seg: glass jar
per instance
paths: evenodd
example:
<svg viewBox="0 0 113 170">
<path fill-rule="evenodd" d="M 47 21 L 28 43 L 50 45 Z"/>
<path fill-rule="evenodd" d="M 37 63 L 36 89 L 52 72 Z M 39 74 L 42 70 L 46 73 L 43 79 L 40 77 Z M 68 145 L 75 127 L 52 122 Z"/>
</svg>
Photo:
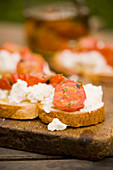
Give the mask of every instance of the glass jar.
<svg viewBox="0 0 113 170">
<path fill-rule="evenodd" d="M 89 9 L 85 6 L 82 5 L 77 2 L 78 3 L 66 2 L 58 2 L 56 3 L 48 4 L 36 7 L 31 7 L 25 10 L 24 14 L 25 18 L 25 25 L 27 37 L 28 44 L 30 48 L 34 51 L 45 53 L 43 52 L 54 52 L 61 49 L 67 48 L 73 45 L 76 43 L 76 39 L 87 34 L 89 30 L 88 21 L 89 13 Z"/>
</svg>

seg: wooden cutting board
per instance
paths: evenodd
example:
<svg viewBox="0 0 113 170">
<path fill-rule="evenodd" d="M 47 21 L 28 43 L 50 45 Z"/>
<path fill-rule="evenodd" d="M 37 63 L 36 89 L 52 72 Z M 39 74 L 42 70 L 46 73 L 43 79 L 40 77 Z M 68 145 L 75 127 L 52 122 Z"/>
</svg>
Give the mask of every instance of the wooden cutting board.
<svg viewBox="0 0 113 170">
<path fill-rule="evenodd" d="M 110 155 L 113 150 L 113 93 L 113 88 L 108 86 L 109 87 L 103 87 L 104 91 L 104 99 L 106 107 L 106 117 L 105 121 L 95 126 L 76 128 L 67 128 L 66 130 L 62 131 L 58 131 L 52 132 L 47 130 L 47 125 L 42 123 L 39 119 L 24 121 L 6 119 L 0 118 L 0 146 L 15 148 L 23 150 L 31 151 L 39 153 L 54 154 L 58 154 L 69 155 L 74 156 L 78 158 L 83 159 L 97 160 L 107 156 Z"/>
</svg>

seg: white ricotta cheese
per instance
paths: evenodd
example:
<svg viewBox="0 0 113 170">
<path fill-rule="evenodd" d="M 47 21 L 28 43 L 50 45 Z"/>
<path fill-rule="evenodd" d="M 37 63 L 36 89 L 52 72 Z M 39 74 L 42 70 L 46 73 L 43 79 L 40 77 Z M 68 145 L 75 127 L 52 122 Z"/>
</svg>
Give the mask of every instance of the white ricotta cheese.
<svg viewBox="0 0 113 170">
<path fill-rule="evenodd" d="M 21 57 L 20 57 L 19 53 L 15 52 L 16 53 L 9 53 L 8 51 L 4 50 L 0 50 L 0 70 L 1 72 L 5 71 L 14 72 L 16 71 L 17 64 L 19 61 Z"/>
<path fill-rule="evenodd" d="M 51 108 L 53 105 L 53 103 L 54 89 L 52 85 L 42 84 L 44 83 L 38 83 L 38 85 L 35 85 L 31 87 L 29 87 L 29 93 L 27 97 L 27 99 L 31 101 L 31 102 L 35 102 L 40 101 L 41 103 L 42 105 L 43 103 L 43 108 L 45 112 L 49 113 Z"/>
<path fill-rule="evenodd" d="M 10 90 L 9 101 L 11 103 L 20 103 L 26 100 L 28 100 L 32 103 L 41 102 L 42 105 L 43 103 L 43 108 L 45 112 L 49 113 L 52 106 L 53 106 L 53 102 L 54 90 L 53 86 L 42 83 L 38 83 L 37 85 L 27 87 L 27 83 L 24 81 L 18 79 L 17 82 L 18 83 L 15 83 L 12 87 L 11 92 Z"/>
<path fill-rule="evenodd" d="M 95 73 L 111 73 L 113 72 L 112 67 L 108 66 L 104 57 L 105 56 L 102 56 L 99 52 L 95 51 L 84 52 L 78 53 L 77 52 L 73 53 L 69 50 L 65 50 L 58 54 L 60 57 L 60 59 L 64 66 L 70 69 L 71 68 L 75 68 L 81 71 L 84 70 L 91 71 Z"/>
<path fill-rule="evenodd" d="M 11 103 L 19 103 L 25 100 L 26 100 L 26 95 L 28 94 L 29 90 L 27 86 L 27 83 L 24 81 L 18 79 L 17 82 L 18 83 L 13 84 L 11 91 L 10 90 L 9 101 Z"/>
<path fill-rule="evenodd" d="M 89 113 L 94 110 L 96 110 L 102 107 L 104 104 L 102 101 L 102 97 L 103 93 L 102 88 L 101 86 L 95 86 L 91 84 L 87 84 L 83 86 L 85 87 L 84 88 L 86 95 L 86 99 L 84 103 L 84 108 L 80 109 L 81 112 L 89 112 Z"/>
<path fill-rule="evenodd" d="M 61 122 L 60 122 L 58 118 L 54 118 L 52 122 L 48 124 L 48 130 L 53 131 L 58 130 L 56 131 L 61 130 L 65 130 L 67 127 L 67 125 Z"/>
<path fill-rule="evenodd" d="M 8 93 L 9 91 L 8 90 L 4 90 L 0 89 L 0 99 L 6 99 L 8 97 Z"/>
</svg>

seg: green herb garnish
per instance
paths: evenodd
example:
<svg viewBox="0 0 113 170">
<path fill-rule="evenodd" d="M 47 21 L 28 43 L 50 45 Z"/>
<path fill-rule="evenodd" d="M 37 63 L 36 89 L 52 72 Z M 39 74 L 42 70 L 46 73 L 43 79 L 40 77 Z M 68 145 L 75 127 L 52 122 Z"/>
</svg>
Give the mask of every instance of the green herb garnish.
<svg viewBox="0 0 113 170">
<path fill-rule="evenodd" d="M 35 77 L 38 77 L 38 75 L 36 74 L 32 75 Z"/>
<path fill-rule="evenodd" d="M 80 85 L 78 84 L 76 84 L 76 86 L 79 90 L 80 89 Z"/>
<path fill-rule="evenodd" d="M 82 84 L 83 83 L 79 80 L 77 80 L 77 82 Z"/>
<path fill-rule="evenodd" d="M 65 83 L 65 80 L 64 80 L 59 83 L 61 84 Z"/>
<path fill-rule="evenodd" d="M 67 88 L 64 88 L 63 91 L 64 94 L 67 90 Z"/>
<path fill-rule="evenodd" d="M 0 78 L 1 80 L 2 76 L 0 73 Z"/>
<path fill-rule="evenodd" d="M 66 106 L 69 108 L 70 108 L 70 103 Z"/>
</svg>

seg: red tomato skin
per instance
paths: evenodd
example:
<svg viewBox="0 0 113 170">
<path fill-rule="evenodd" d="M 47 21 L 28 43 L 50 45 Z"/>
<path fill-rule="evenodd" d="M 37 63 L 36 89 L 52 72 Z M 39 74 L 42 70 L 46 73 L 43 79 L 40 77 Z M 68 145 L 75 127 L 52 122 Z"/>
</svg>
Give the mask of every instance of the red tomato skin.
<svg viewBox="0 0 113 170">
<path fill-rule="evenodd" d="M 1 47 L 1 49 L 3 49 L 9 51 L 11 53 L 18 52 L 21 48 L 21 46 L 17 45 L 19 44 L 9 42 L 5 42 Z"/>
<path fill-rule="evenodd" d="M 49 81 L 49 77 L 51 77 L 46 74 L 42 72 L 39 73 L 31 74 L 33 76 L 37 78 L 38 78 L 40 83 L 47 83 L 45 82 Z"/>
<path fill-rule="evenodd" d="M 28 86 L 32 86 L 39 83 L 40 81 L 41 80 L 37 77 L 35 77 L 31 75 L 26 74 L 25 79 L 26 83 L 27 81 Z"/>
<path fill-rule="evenodd" d="M 65 80 L 65 81 L 69 80 L 60 74 L 56 74 L 56 75 L 50 77 L 50 84 L 54 87 L 56 87 L 57 84 Z"/>
<path fill-rule="evenodd" d="M 78 51 L 82 51 L 80 52 L 84 51 L 87 51 L 96 50 L 98 41 L 96 38 L 92 37 L 83 37 L 85 38 L 81 38 L 78 42 L 76 49 Z"/>
<path fill-rule="evenodd" d="M 84 100 L 86 99 L 86 95 L 83 87 L 80 83 L 72 81 L 69 81 L 71 80 L 65 82 L 61 85 L 62 84 L 57 84 L 55 88 L 54 98 L 53 99 L 53 103 L 58 109 L 71 112 L 74 111 L 76 111 L 84 107 Z M 80 89 L 78 89 L 76 85 L 79 85 L 80 87 Z M 67 89 L 64 93 L 64 89 L 67 88 Z"/>
<path fill-rule="evenodd" d="M 40 82 L 41 83 L 45 83 L 49 78 L 49 76 L 45 74 L 41 73 L 38 73 L 34 75 L 34 74 L 29 75 L 31 74 L 25 74 L 15 73 L 11 75 L 9 79 L 12 84 L 16 83 L 18 79 L 19 79 L 23 80 L 27 82 L 28 86 L 32 86 L 39 83 Z"/>
<path fill-rule="evenodd" d="M 43 72 L 45 62 L 40 56 L 40 55 L 28 53 L 26 53 L 22 58 L 17 65 L 17 72 L 20 73 L 27 74 L 25 73 L 31 74 L 29 73 L 34 73 Z"/>
<path fill-rule="evenodd" d="M 27 60 L 31 59 L 32 55 L 32 54 L 31 50 L 27 47 L 22 47 L 24 48 L 21 48 L 20 52 L 19 52 L 21 56 L 22 59 Z"/>
<path fill-rule="evenodd" d="M 107 43 L 109 44 L 105 44 L 104 47 L 100 48 L 98 48 L 98 50 L 105 58 L 107 62 L 107 64 L 113 67 L 113 43 Z"/>
<path fill-rule="evenodd" d="M 11 75 L 10 78 L 9 78 L 12 83 L 12 84 L 16 83 L 18 79 L 24 80 L 25 82 L 25 75 L 23 74 L 15 73 Z"/>
<path fill-rule="evenodd" d="M 0 80 L 0 89 L 5 90 L 10 90 L 12 86 L 8 78 L 9 77 L 3 76 Z"/>
</svg>

